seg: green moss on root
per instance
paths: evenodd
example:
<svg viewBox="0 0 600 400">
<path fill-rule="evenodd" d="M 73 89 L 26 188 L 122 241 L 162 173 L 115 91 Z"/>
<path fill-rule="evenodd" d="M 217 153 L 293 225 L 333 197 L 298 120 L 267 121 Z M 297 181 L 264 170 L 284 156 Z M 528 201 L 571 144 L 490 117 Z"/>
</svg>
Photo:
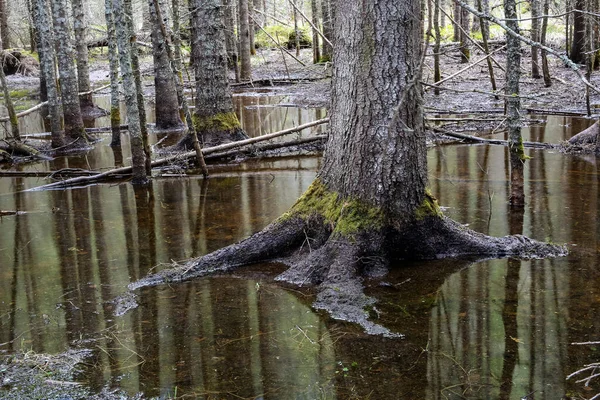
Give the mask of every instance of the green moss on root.
<svg viewBox="0 0 600 400">
<path fill-rule="evenodd" d="M 289 212 L 283 215 L 279 220 L 285 220 L 294 217 L 299 217 L 304 219 L 308 219 L 317 216 L 322 217 L 326 223 L 330 224 L 333 230 L 333 234 L 347 237 L 351 237 L 355 234 L 362 231 L 374 231 L 382 228 L 384 224 L 384 214 L 382 210 L 376 207 L 371 206 L 357 199 L 348 198 L 342 199 L 339 197 L 338 193 L 328 190 L 320 180 L 316 179 L 296 203 Z"/>
<path fill-rule="evenodd" d="M 419 207 L 415 211 L 415 215 L 417 220 L 422 220 L 427 217 L 434 216 L 441 217 L 442 213 L 436 198 L 432 194 L 429 189 L 425 189 L 425 195 L 423 201 Z"/>
<path fill-rule="evenodd" d="M 197 132 L 216 131 L 233 131 L 242 127 L 235 113 L 233 112 L 228 112 L 226 113 L 220 113 L 209 116 L 199 116 L 196 114 L 193 115 L 193 123 Z"/>
</svg>

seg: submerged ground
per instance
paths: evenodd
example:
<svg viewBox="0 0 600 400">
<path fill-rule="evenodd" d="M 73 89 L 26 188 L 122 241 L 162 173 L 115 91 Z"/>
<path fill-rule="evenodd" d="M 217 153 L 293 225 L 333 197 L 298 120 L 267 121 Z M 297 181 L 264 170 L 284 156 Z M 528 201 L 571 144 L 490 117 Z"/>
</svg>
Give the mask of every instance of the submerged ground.
<svg viewBox="0 0 600 400">
<path fill-rule="evenodd" d="M 530 150 L 525 172 L 527 205 L 521 214 L 508 209 L 508 154 L 503 146 L 452 144 L 429 148 L 430 187 L 449 216 L 475 230 L 497 236 L 517 233 L 570 246 L 570 256 L 548 260 L 517 260 L 398 262 L 388 276 L 366 282 L 366 294 L 378 300 L 369 317 L 405 337 L 396 340 L 364 334 L 358 326 L 333 320 L 313 310 L 311 290 L 277 286 L 271 279 L 284 268 L 275 264 L 251 266 L 230 275 L 142 290 L 139 307 L 119 316 L 112 300 L 125 291 L 126 285 L 171 262 L 204 254 L 255 233 L 289 208 L 312 181 L 321 163 L 318 155 L 247 161 L 239 165 L 218 165 L 209 181 L 173 168 L 156 177 L 149 187 L 135 188 L 128 184 L 106 184 L 68 190 L 23 192 L 48 181 L 42 177 L 3 177 L 0 181 L 0 209 L 24 212 L 0 218 L 0 354 L 11 355 L 0 367 L 0 398 L 49 398 L 52 389 L 57 398 L 82 398 L 104 390 L 102 396 L 195 397 L 210 399 L 265 398 L 478 399 L 540 399 L 589 398 L 600 391 L 598 381 L 576 383 L 583 375 L 566 380 L 568 375 L 600 359 L 598 346 L 571 343 L 599 341 L 600 281 L 597 244 L 600 190 L 596 157 L 563 154 L 546 150 Z M 327 80 L 271 89 L 247 89 L 235 96 L 237 113 L 252 136 L 324 117 L 327 100 Z M 445 92 L 439 99 L 426 94 L 430 122 L 452 129 L 496 128 L 501 137 L 501 103 L 483 94 Z M 7 171 L 48 171 L 68 167 L 96 169 L 112 167 L 119 159 L 128 164 L 128 148 L 115 152 L 106 138 L 89 153 L 43 163 L 12 166 Z M 531 109 L 583 111 L 582 96 L 573 85 L 559 82 L 544 95 L 541 82 L 524 78 L 525 93 L 543 93 L 526 102 Z M 564 141 L 593 122 L 582 118 L 536 115 L 533 126 L 524 130 L 525 140 L 552 142 Z M 61 354 L 82 356 L 77 370 L 63 376 L 53 370 L 47 358 L 25 369 L 41 376 L 38 388 L 16 383 L 11 373 L 36 355 Z M 477 66 L 473 73 L 455 83 L 460 90 L 482 88 L 485 77 Z M 21 121 L 31 133 L 44 130 L 39 115 Z M 558 79 L 568 82 L 571 73 L 554 64 Z M 318 66 L 305 75 L 327 74 L 326 66 Z M 462 66 L 448 61 L 448 75 Z M 494 117 L 481 118 L 482 109 Z"/>
</svg>

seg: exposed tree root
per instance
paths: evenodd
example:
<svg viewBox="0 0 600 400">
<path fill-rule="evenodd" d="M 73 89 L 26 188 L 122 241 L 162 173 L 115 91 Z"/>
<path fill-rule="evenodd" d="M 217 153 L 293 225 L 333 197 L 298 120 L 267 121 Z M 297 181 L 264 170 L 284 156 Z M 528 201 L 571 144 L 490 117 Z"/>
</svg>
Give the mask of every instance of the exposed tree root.
<svg viewBox="0 0 600 400">
<path fill-rule="evenodd" d="M 238 243 L 133 283 L 128 287 L 132 290 L 147 286 L 180 281 L 215 273 L 222 273 L 240 266 L 262 261 L 277 260 L 291 267 L 276 279 L 300 286 L 317 286 L 318 292 L 314 307 L 326 310 L 334 317 L 360 324 L 368 333 L 395 336 L 389 330 L 370 321 L 367 310 L 375 302 L 363 293 L 362 276 L 383 275 L 387 270 L 389 259 L 435 259 L 449 257 L 479 259 L 495 257 L 533 258 L 566 255 L 565 247 L 536 241 L 519 235 L 496 238 L 477 233 L 442 215 L 434 199 L 429 194 L 427 204 L 420 208 L 412 221 L 387 220 L 380 212 L 348 199 L 342 200 L 324 188 L 317 180 L 299 200 L 289 212 L 260 232 Z"/>
</svg>

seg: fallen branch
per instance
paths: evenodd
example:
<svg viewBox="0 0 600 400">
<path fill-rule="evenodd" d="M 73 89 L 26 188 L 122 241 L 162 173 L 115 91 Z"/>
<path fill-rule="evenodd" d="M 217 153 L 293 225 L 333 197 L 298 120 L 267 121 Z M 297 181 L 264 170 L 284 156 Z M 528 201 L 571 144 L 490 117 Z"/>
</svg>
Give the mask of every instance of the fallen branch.
<svg viewBox="0 0 600 400">
<path fill-rule="evenodd" d="M 248 149 L 243 150 L 235 149 L 210 155 L 204 158 L 207 160 L 212 160 L 224 158 L 234 156 L 240 154 L 250 154 L 250 155 L 270 150 L 286 148 L 286 147 L 299 146 L 315 142 L 322 141 L 324 142 L 327 138 L 327 135 L 318 135 L 313 137 L 298 139 L 280 143 L 271 143 L 262 145 L 254 146 Z"/>
<path fill-rule="evenodd" d="M 308 128 L 329 122 L 329 117 L 295 127 L 262 136 L 202 149 L 202 152 L 204 156 L 268 140 L 304 130 Z M 132 167 L 128 166 L 110 170 L 94 175 L 77 177 L 29 189 L 26 191 L 33 191 L 57 188 L 61 188 L 83 184 L 88 184 L 100 181 L 111 177 L 129 175 L 132 173 Z M 185 153 L 167 157 L 153 161 L 151 164 L 152 167 L 162 166 L 170 163 L 196 157 L 195 151 L 185 152 Z"/>
<path fill-rule="evenodd" d="M 496 145 L 509 145 L 509 142 L 507 140 L 495 139 L 489 139 L 453 132 L 448 131 L 438 128 L 429 128 L 434 132 L 443 134 L 443 135 L 455 138 L 465 142 L 476 143 L 482 143 Z M 523 147 L 553 149 L 559 147 L 559 145 L 550 143 L 538 142 L 533 142 L 523 141 Z"/>
<path fill-rule="evenodd" d="M 257 27 L 261 30 L 275 43 L 278 48 L 286 53 L 303 66 L 306 66 L 306 64 L 295 56 L 281 45 L 278 41 L 256 22 L 256 21 L 251 15 L 250 17 Z"/>
<path fill-rule="evenodd" d="M 334 47 L 330 40 L 326 37 L 324 35 L 313 23 L 312 20 L 307 17 L 301 9 L 297 6 L 293 0 L 290 0 L 290 4 L 294 7 L 296 11 L 298 11 L 303 18 L 308 22 L 312 29 L 318 33 L 324 41 L 326 43 L 331 47 L 333 48 Z"/>
<path fill-rule="evenodd" d="M 486 60 L 492 56 L 492 55 L 501 50 L 505 48 L 507 46 L 503 46 L 489 53 L 485 56 L 483 57 L 471 64 L 451 75 L 433 84 L 428 84 L 428 86 L 432 86 L 434 87 L 439 86 L 443 83 L 461 74 L 471 68 Z"/>
</svg>

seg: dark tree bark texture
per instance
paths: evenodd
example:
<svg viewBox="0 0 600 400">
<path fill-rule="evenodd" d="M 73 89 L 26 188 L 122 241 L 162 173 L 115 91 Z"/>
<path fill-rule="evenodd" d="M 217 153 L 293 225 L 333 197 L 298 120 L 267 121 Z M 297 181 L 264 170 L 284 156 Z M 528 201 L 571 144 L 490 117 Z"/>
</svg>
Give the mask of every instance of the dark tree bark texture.
<svg viewBox="0 0 600 400">
<path fill-rule="evenodd" d="M 214 145 L 226 142 L 247 138 L 234 111 L 230 89 L 227 76 L 227 57 L 224 44 L 223 13 L 221 0 L 192 0 L 193 10 L 192 16 L 193 30 L 193 54 L 196 83 L 196 106 L 193 118 L 196 131 L 201 137 L 205 145 Z"/>
<path fill-rule="evenodd" d="M 429 259 L 458 256 L 482 257 L 516 255 L 563 254 L 564 248 L 535 242 L 521 236 L 493 238 L 474 232 L 443 216 L 436 200 L 427 189 L 426 145 L 422 122 L 420 77 L 421 23 L 420 2 L 415 0 L 338 0 L 336 5 L 341 11 L 336 16 L 332 104 L 330 133 L 322 168 L 316 180 L 289 211 L 262 231 L 241 242 L 192 261 L 181 267 L 163 272 L 131 285 L 131 289 L 149 285 L 181 280 L 250 263 L 276 258 L 291 267 L 277 279 L 300 285 L 319 285 L 315 307 L 328 310 L 334 317 L 359 323 L 370 333 L 391 335 L 387 329 L 368 321 L 363 309 L 373 301 L 362 293 L 361 274 L 384 273 L 390 259 Z"/>
<path fill-rule="evenodd" d="M 573 62 L 581 64 L 585 62 L 585 14 L 582 12 L 574 12 L 573 17 L 573 32 L 572 41 L 569 54 L 569 57 Z M 586 0 L 575 0 L 575 9 L 584 11 L 587 9 L 586 4 Z"/>
<path fill-rule="evenodd" d="M 147 5 L 149 12 L 154 65 L 155 99 L 156 128 L 161 131 L 174 130 L 182 130 L 184 126 L 180 116 L 179 104 L 177 96 L 175 77 L 172 71 L 166 47 L 167 43 L 161 31 L 161 24 L 167 25 L 167 21 L 159 21 L 155 9 L 154 0 L 148 0 Z"/>
</svg>

